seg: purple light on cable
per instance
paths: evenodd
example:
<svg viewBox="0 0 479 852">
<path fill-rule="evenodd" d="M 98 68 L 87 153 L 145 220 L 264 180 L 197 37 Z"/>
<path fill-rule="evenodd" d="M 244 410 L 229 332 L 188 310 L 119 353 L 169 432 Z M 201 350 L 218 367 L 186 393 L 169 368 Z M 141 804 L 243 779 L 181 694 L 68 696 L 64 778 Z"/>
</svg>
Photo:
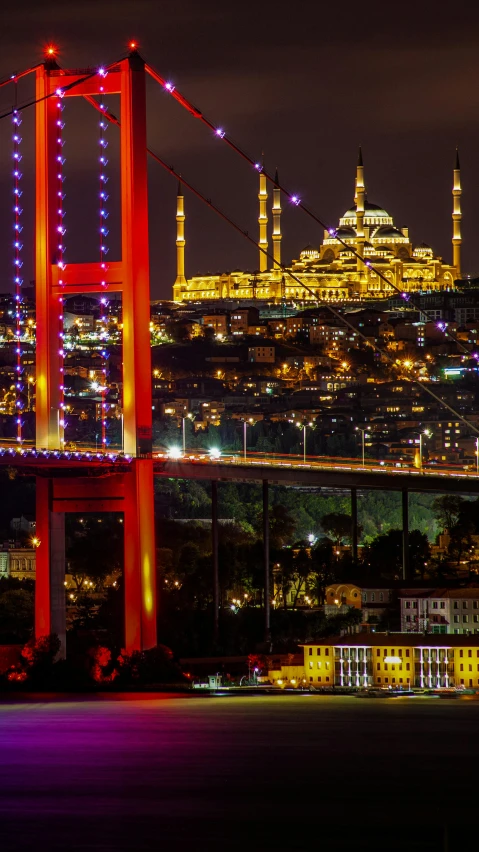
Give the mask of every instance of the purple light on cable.
<svg viewBox="0 0 479 852">
<path fill-rule="evenodd" d="M 164 86 L 167 91 L 171 93 L 173 93 L 175 89 L 175 86 L 170 82 L 166 82 Z"/>
<path fill-rule="evenodd" d="M 225 131 L 221 128 L 216 128 L 215 132 L 216 136 L 217 136 L 222 139 L 226 136 Z"/>
<path fill-rule="evenodd" d="M 290 197 L 290 202 L 296 206 L 299 206 L 301 202 L 299 197 L 295 195 L 294 195 Z"/>
</svg>

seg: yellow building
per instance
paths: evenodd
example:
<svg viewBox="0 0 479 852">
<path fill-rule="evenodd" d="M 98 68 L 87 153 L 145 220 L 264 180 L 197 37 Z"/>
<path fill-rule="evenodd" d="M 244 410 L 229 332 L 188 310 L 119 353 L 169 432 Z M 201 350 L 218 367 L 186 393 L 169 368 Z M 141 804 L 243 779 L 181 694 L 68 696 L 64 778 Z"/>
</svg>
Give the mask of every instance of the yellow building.
<svg viewBox="0 0 479 852">
<path fill-rule="evenodd" d="M 340 219 L 338 227 L 325 231 L 322 244 L 317 247 L 307 246 L 287 269 L 281 265 L 281 218 L 280 189 L 274 185 L 272 213 L 273 226 L 272 241 L 272 256 L 268 258 L 267 215 L 268 194 L 266 177 L 260 173 L 259 208 L 259 269 L 255 273 L 237 270 L 216 275 L 185 277 L 185 223 L 184 200 L 180 186 L 177 203 L 177 275 L 173 290 L 173 299 L 178 302 L 199 302 L 207 300 L 257 300 L 300 302 L 317 301 L 345 302 L 390 296 L 394 292 L 393 285 L 405 293 L 450 290 L 461 274 L 461 185 L 459 160 L 457 154 L 453 177 L 453 211 L 452 264 L 446 264 L 426 245 L 413 246 L 407 227 L 397 227 L 387 210 L 367 199 L 362 156 L 360 149 L 356 173 L 354 203 Z"/>
<path fill-rule="evenodd" d="M 280 677 L 285 685 L 293 677 L 298 684 L 302 683 L 319 688 L 333 686 L 359 687 L 426 688 L 446 688 L 459 687 L 479 689 L 479 634 L 464 635 L 385 633 L 364 632 L 340 637 L 329 637 L 304 644 L 304 667 L 302 672 L 297 665 L 292 674 L 287 669 L 269 672 L 270 680 L 277 683 Z"/>
</svg>

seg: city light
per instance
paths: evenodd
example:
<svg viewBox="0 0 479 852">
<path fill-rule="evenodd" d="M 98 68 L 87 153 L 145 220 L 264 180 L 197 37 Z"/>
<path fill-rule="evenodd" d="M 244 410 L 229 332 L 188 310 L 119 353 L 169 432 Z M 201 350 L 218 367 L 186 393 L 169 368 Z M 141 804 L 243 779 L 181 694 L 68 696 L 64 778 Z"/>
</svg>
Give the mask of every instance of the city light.
<svg viewBox="0 0 479 852">
<path fill-rule="evenodd" d="M 210 458 L 213 460 L 219 459 L 221 455 L 221 451 L 217 448 L 211 448 L 209 451 Z"/>
<path fill-rule="evenodd" d="M 183 452 L 181 448 L 179 447 L 171 447 L 168 451 L 168 456 L 170 459 L 177 460 L 183 457 Z"/>
</svg>

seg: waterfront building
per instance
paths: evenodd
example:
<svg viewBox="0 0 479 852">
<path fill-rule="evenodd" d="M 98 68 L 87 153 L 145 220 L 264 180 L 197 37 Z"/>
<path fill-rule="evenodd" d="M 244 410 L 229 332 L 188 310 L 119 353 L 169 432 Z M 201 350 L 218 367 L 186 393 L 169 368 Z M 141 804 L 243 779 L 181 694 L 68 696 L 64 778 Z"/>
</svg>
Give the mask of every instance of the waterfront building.
<svg viewBox="0 0 479 852">
<path fill-rule="evenodd" d="M 336 686 L 352 687 L 433 688 L 471 687 L 479 688 L 479 635 L 447 635 L 363 632 L 339 637 L 326 637 L 303 644 L 304 668 L 302 672 L 295 666 L 293 676 L 295 680 L 317 688 Z M 280 678 L 285 685 L 291 679 L 288 667 L 283 665 Z M 275 671 L 274 676 L 269 678 L 277 682 L 279 673 Z"/>
<path fill-rule="evenodd" d="M 343 303 L 391 297 L 395 287 L 406 293 L 431 293 L 454 290 L 455 280 L 461 278 L 461 179 L 459 159 L 457 155 L 453 174 L 452 263 L 446 263 L 428 246 L 423 243 L 416 245 L 410 240 L 408 227 L 397 226 L 393 218 L 385 208 L 368 199 L 362 155 L 360 148 L 356 172 L 354 202 L 340 219 L 337 227 L 325 232 L 321 245 L 305 247 L 289 266 L 283 265 L 281 259 L 281 200 L 277 172 L 273 189 L 272 219 L 273 223 L 271 259 L 264 252 L 268 251 L 267 216 L 268 191 L 266 175 L 259 173 L 259 265 L 256 271 L 235 270 L 214 275 L 198 275 L 188 279 L 185 275 L 185 209 L 182 186 L 178 187 L 177 210 L 177 274 L 173 290 L 173 299 L 177 302 L 193 302 L 229 300 L 236 302 L 257 300 L 276 303 L 317 301 Z"/>
</svg>

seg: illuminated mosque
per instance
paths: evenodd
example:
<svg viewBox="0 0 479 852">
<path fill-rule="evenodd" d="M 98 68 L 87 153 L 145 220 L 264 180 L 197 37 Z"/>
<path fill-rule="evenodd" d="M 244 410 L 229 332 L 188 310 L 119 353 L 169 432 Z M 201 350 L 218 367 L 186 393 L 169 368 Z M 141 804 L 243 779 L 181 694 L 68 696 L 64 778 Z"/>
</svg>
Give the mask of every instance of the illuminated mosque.
<svg viewBox="0 0 479 852">
<path fill-rule="evenodd" d="M 409 238 L 408 227 L 397 228 L 387 210 L 367 199 L 362 154 L 360 148 L 356 172 L 354 203 L 340 219 L 338 227 L 324 232 L 323 242 L 319 247 L 307 246 L 288 268 L 281 265 L 281 194 L 276 173 L 272 196 L 272 260 L 268 256 L 268 200 L 267 177 L 261 172 L 259 176 L 259 270 L 254 273 L 236 270 L 214 275 L 200 275 L 187 279 L 185 275 L 185 214 L 182 187 L 178 187 L 177 208 L 177 275 L 173 290 L 173 299 L 178 302 L 195 302 L 230 299 L 236 301 L 256 299 L 275 303 L 284 302 L 332 301 L 336 303 L 391 296 L 396 286 L 403 292 L 431 292 L 454 289 L 454 280 L 461 278 L 461 187 L 459 158 L 457 152 L 453 178 L 453 212 L 452 265 L 445 264 L 425 243 L 414 247 Z"/>
</svg>

